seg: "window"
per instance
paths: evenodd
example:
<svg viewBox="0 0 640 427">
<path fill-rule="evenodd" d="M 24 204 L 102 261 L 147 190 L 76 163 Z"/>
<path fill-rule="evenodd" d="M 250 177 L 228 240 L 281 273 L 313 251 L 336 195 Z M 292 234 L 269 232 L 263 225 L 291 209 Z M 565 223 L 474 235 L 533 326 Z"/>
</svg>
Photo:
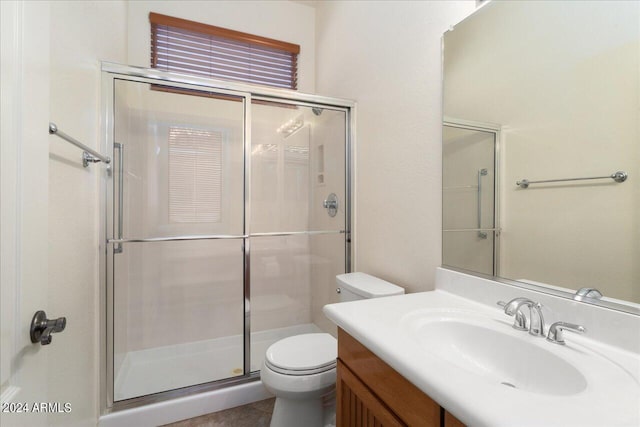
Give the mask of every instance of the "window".
<svg viewBox="0 0 640 427">
<path fill-rule="evenodd" d="M 221 222 L 222 175 L 222 148 L 224 136 L 222 132 L 171 126 L 169 130 L 169 221 L 175 223 Z"/>
<path fill-rule="evenodd" d="M 284 42 L 218 27 L 150 12 L 149 17 L 151 25 L 151 67 L 163 70 L 189 74 L 206 77 L 232 80 L 265 85 L 281 88 L 297 89 L 297 57 L 300 51 L 299 45 Z"/>
</svg>

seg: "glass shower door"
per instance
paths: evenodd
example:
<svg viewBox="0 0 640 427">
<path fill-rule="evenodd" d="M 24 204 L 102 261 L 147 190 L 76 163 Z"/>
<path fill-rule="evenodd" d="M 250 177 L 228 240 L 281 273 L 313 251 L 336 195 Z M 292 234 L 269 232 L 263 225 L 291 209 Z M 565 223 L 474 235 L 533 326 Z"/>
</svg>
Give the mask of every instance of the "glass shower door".
<svg viewBox="0 0 640 427">
<path fill-rule="evenodd" d="M 245 119 L 246 99 L 242 94 L 216 93 L 190 89 L 161 86 L 142 81 L 116 80 L 114 84 L 114 144 L 113 195 L 112 286 L 113 400 L 119 401 L 183 387 L 244 375 L 244 285 L 245 263 L 244 233 Z"/>
<path fill-rule="evenodd" d="M 443 125 L 443 264 L 489 275 L 496 275 L 496 214 L 495 210 L 496 154 L 496 131 L 453 125 Z"/>
<path fill-rule="evenodd" d="M 322 306 L 338 300 L 335 290 L 335 275 L 346 272 L 346 147 L 347 114 L 344 110 L 261 100 L 252 104 L 251 192 L 251 371 L 260 370 L 265 351 L 273 342 L 288 336 L 306 333 L 331 331 L 335 328 L 322 313 Z M 324 205 L 332 193 L 337 201 L 334 208 Z"/>
</svg>

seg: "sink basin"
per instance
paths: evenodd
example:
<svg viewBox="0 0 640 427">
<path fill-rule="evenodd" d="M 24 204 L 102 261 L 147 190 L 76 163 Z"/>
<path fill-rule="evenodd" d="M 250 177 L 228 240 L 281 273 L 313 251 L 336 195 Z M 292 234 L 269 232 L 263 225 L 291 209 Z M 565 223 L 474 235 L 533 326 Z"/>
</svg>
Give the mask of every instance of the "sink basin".
<svg viewBox="0 0 640 427">
<path fill-rule="evenodd" d="M 583 374 L 563 358 L 552 352 L 554 344 L 546 342 L 540 338 L 533 337 L 522 331 L 516 331 L 510 327 L 509 323 L 464 312 L 436 312 L 429 311 L 408 314 L 403 320 L 408 334 L 430 355 L 475 375 L 488 382 L 517 390 L 548 395 L 572 395 L 585 391 L 588 382 Z"/>
<path fill-rule="evenodd" d="M 488 306 L 442 291 L 436 291 L 328 305 L 324 307 L 324 313 L 345 332 L 360 342 L 418 388 L 467 425 L 478 427 L 537 427 L 541 426 L 600 427 L 640 427 L 640 356 L 633 345 L 628 348 L 617 347 L 596 340 L 598 332 L 609 331 L 618 338 L 627 336 L 630 341 L 640 324 L 640 320 L 620 316 L 602 319 L 618 319 L 596 327 L 601 315 L 598 309 L 588 316 L 569 306 L 574 303 L 555 301 L 547 320 L 581 320 L 590 331 L 583 335 L 567 333 L 565 347 L 511 328 L 514 319 L 495 306 Z M 470 294 L 486 288 L 486 292 L 496 292 L 480 281 Z M 494 294 L 491 299 L 505 299 Z"/>
</svg>

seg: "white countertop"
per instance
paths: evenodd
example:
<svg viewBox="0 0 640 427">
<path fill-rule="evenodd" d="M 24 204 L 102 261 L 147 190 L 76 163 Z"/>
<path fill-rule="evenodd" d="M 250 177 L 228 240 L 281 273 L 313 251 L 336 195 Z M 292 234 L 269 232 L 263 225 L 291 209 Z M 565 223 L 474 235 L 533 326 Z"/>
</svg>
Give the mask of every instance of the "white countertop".
<svg viewBox="0 0 640 427">
<path fill-rule="evenodd" d="M 513 318 L 506 316 L 499 307 L 492 308 L 441 290 L 429 292 L 327 305 L 323 311 L 333 322 L 363 344 L 398 372 L 468 426 L 475 427 L 487 426 L 604 427 L 640 426 L 640 354 L 590 340 L 587 335 L 565 334 L 566 346 L 560 346 L 511 328 Z M 448 361 L 431 353 L 407 328 L 408 317 L 435 310 L 472 312 L 504 324 L 504 333 L 511 334 L 562 358 L 580 371 L 588 381 L 585 389 L 577 393 L 565 395 L 552 395 L 511 388 L 498 383 L 491 382 L 479 375 L 459 368 Z M 437 342 L 427 344 L 437 346 Z"/>
</svg>

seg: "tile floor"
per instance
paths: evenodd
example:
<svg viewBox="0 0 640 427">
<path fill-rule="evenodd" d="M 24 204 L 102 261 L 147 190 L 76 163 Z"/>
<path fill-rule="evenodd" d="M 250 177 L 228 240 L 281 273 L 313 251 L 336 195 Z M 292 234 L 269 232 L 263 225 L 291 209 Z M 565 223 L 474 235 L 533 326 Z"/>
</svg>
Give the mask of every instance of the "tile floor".
<svg viewBox="0 0 640 427">
<path fill-rule="evenodd" d="M 163 427 L 268 427 L 270 422 L 275 400 L 275 398 L 273 398 L 246 405 L 214 413 L 169 424 Z"/>
</svg>

